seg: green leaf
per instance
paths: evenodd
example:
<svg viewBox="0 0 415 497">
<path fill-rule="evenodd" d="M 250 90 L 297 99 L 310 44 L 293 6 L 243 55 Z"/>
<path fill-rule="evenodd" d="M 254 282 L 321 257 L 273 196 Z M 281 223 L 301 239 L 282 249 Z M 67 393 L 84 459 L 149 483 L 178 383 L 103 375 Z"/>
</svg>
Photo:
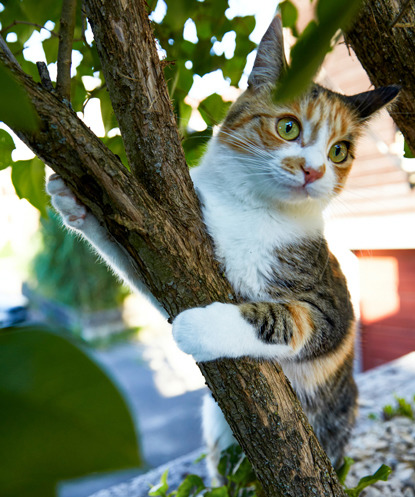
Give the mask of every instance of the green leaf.
<svg viewBox="0 0 415 497">
<path fill-rule="evenodd" d="M 118 123 L 114 112 L 107 88 L 105 87 L 93 96 L 100 99 L 101 111 L 102 118 L 106 134 L 112 129 L 118 127 Z"/>
<path fill-rule="evenodd" d="M 346 494 L 352 497 L 358 497 L 363 490 L 367 487 L 379 481 L 387 481 L 389 476 L 392 472 L 391 468 L 383 464 L 373 475 L 364 477 L 360 480 L 357 486 L 351 489 L 345 489 Z"/>
<path fill-rule="evenodd" d="M 148 495 L 154 497 L 166 497 L 166 494 L 168 490 L 168 485 L 167 481 L 168 475 L 168 470 L 166 470 L 162 475 L 160 481 L 160 483 L 152 487 L 149 492 Z"/>
<path fill-rule="evenodd" d="M 414 419 L 414 414 L 413 409 L 411 404 L 407 402 L 404 398 L 402 398 L 395 396 L 395 398 L 398 404 L 398 411 L 399 415 L 409 417 L 407 418 Z"/>
<path fill-rule="evenodd" d="M 128 159 L 127 158 L 123 141 L 121 135 L 117 135 L 110 138 L 106 137 L 102 139 L 105 144 L 114 154 L 118 156 L 118 157 L 126 168 L 129 169 Z"/>
<path fill-rule="evenodd" d="M 408 145 L 405 139 L 404 144 L 404 157 L 407 158 L 415 158 L 415 157 Z"/>
<path fill-rule="evenodd" d="M 59 38 L 54 36 L 51 36 L 51 37 L 43 41 L 42 45 L 46 56 L 47 62 L 47 64 L 49 64 L 57 61 L 58 50 L 59 42 Z"/>
<path fill-rule="evenodd" d="M 242 454 L 234 469 L 232 473 L 229 477 L 230 480 L 243 486 L 247 486 L 256 480 L 256 476 L 249 461 L 245 455 L 246 454 Z"/>
<path fill-rule="evenodd" d="M 243 453 L 241 448 L 235 444 L 229 447 L 223 451 L 222 451 L 220 459 L 218 466 L 218 470 L 219 474 L 228 478 L 233 472 L 236 466 L 239 462 L 241 457 L 243 457 Z"/>
<path fill-rule="evenodd" d="M 45 172 L 44 163 L 36 157 L 31 160 L 14 162 L 12 165 L 12 181 L 19 199 L 25 198 L 35 207 L 40 210 L 42 216 L 47 217 L 46 208 L 48 204 L 48 197 L 44 190 L 45 178 Z"/>
<path fill-rule="evenodd" d="M 317 11 L 319 22 L 311 21 L 298 39 L 291 52 L 291 62 L 290 66 L 281 79 L 278 84 L 273 98 L 278 102 L 282 102 L 291 100 L 302 94 L 310 85 L 314 76 L 322 63 L 326 54 L 331 50 L 331 43 L 334 36 L 339 30 L 345 28 L 350 22 L 357 11 L 361 4 L 361 0 L 337 0 L 334 2 L 331 0 L 319 0 L 317 7 Z"/>
<path fill-rule="evenodd" d="M 182 144 L 185 154 L 187 164 L 191 167 L 197 164 L 206 149 L 207 144 L 212 135 L 212 128 L 209 128 L 203 131 L 185 134 Z"/>
<path fill-rule="evenodd" d="M 296 23 L 298 18 L 298 13 L 297 9 L 290 0 L 286 0 L 280 3 L 278 7 L 281 13 L 283 26 L 291 29 L 294 36 L 298 36 L 296 27 Z"/>
<path fill-rule="evenodd" d="M 124 399 L 105 373 L 72 339 L 36 327 L 11 328 L 0 333 L 0 437 L 2 444 L 0 455 L 0 486 L 3 495 L 10 497 L 54 497 L 56 484 L 61 480 L 78 477 L 94 472 L 115 470 L 138 466 L 140 462 L 135 429 Z"/>
<path fill-rule="evenodd" d="M 190 474 L 185 479 L 178 488 L 176 497 L 196 497 L 200 492 L 206 488 L 202 479 L 198 475 Z"/>
<path fill-rule="evenodd" d="M 204 496 L 205 497 L 229 497 L 229 493 L 227 488 L 224 486 L 220 487 L 213 488 L 205 493 Z"/>
<path fill-rule="evenodd" d="M 24 89 L 15 79 L 12 74 L 4 65 L 0 64 L 0 121 L 2 121 L 11 127 L 30 131 L 35 131 L 38 126 L 37 115 Z"/>
<path fill-rule="evenodd" d="M 218 124 L 222 121 L 226 114 L 230 106 L 230 102 L 224 102 L 221 96 L 215 93 L 211 95 L 204 100 L 200 103 L 198 109 L 202 116 L 208 126 L 213 126 Z"/>
<path fill-rule="evenodd" d="M 344 462 L 341 467 L 337 470 L 336 471 L 338 477 L 341 484 L 344 485 L 347 476 L 349 472 L 351 467 L 355 462 L 352 458 L 348 457 L 344 457 Z"/>
<path fill-rule="evenodd" d="M 15 147 L 14 141 L 10 135 L 6 130 L 0 129 L 0 170 L 4 169 L 11 165 L 13 161 L 12 162 L 11 154 Z"/>
</svg>

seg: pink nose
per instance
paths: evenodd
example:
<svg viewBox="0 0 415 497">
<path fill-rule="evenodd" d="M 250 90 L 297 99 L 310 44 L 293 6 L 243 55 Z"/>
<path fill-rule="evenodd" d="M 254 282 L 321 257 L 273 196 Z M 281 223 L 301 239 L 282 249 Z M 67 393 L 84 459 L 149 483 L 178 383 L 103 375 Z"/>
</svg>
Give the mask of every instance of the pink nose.
<svg viewBox="0 0 415 497">
<path fill-rule="evenodd" d="M 325 165 L 323 165 L 318 168 L 317 169 L 306 166 L 302 166 L 302 168 L 304 175 L 305 181 L 305 185 L 312 183 L 321 178 L 325 173 Z"/>
</svg>

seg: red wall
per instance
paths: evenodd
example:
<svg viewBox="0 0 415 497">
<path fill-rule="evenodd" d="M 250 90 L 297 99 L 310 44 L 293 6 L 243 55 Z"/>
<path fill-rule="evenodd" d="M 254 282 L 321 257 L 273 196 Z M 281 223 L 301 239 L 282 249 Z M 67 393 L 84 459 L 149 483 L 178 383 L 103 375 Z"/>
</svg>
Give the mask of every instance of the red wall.
<svg viewBox="0 0 415 497">
<path fill-rule="evenodd" d="M 363 369 L 366 370 L 387 362 L 415 350 L 415 250 L 374 250 L 370 251 L 356 251 L 355 253 L 359 260 L 359 268 L 361 284 L 361 334 Z"/>
</svg>

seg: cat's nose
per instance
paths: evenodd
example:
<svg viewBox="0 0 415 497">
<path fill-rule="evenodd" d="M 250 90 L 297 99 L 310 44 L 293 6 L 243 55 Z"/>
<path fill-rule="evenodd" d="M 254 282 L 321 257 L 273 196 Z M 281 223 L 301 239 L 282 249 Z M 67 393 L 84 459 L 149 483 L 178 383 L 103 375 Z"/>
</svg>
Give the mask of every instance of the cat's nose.
<svg viewBox="0 0 415 497">
<path fill-rule="evenodd" d="M 325 166 L 324 164 L 317 168 L 310 167 L 306 165 L 302 166 L 302 168 L 304 175 L 305 181 L 305 185 L 312 183 L 321 178 L 325 173 Z"/>
</svg>

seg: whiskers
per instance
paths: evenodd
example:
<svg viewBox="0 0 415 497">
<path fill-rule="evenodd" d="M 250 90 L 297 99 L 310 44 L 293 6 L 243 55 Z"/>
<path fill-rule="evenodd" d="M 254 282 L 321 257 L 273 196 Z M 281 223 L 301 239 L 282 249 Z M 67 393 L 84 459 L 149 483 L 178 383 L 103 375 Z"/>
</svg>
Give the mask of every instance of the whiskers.
<svg viewBox="0 0 415 497">
<path fill-rule="evenodd" d="M 234 146 L 245 152 L 254 156 L 269 160 L 273 159 L 274 155 L 262 147 L 257 145 L 253 140 L 247 138 L 239 132 L 235 132 L 231 133 L 225 130 L 221 130 L 220 134 L 226 136 L 226 141 L 229 145 Z"/>
</svg>

